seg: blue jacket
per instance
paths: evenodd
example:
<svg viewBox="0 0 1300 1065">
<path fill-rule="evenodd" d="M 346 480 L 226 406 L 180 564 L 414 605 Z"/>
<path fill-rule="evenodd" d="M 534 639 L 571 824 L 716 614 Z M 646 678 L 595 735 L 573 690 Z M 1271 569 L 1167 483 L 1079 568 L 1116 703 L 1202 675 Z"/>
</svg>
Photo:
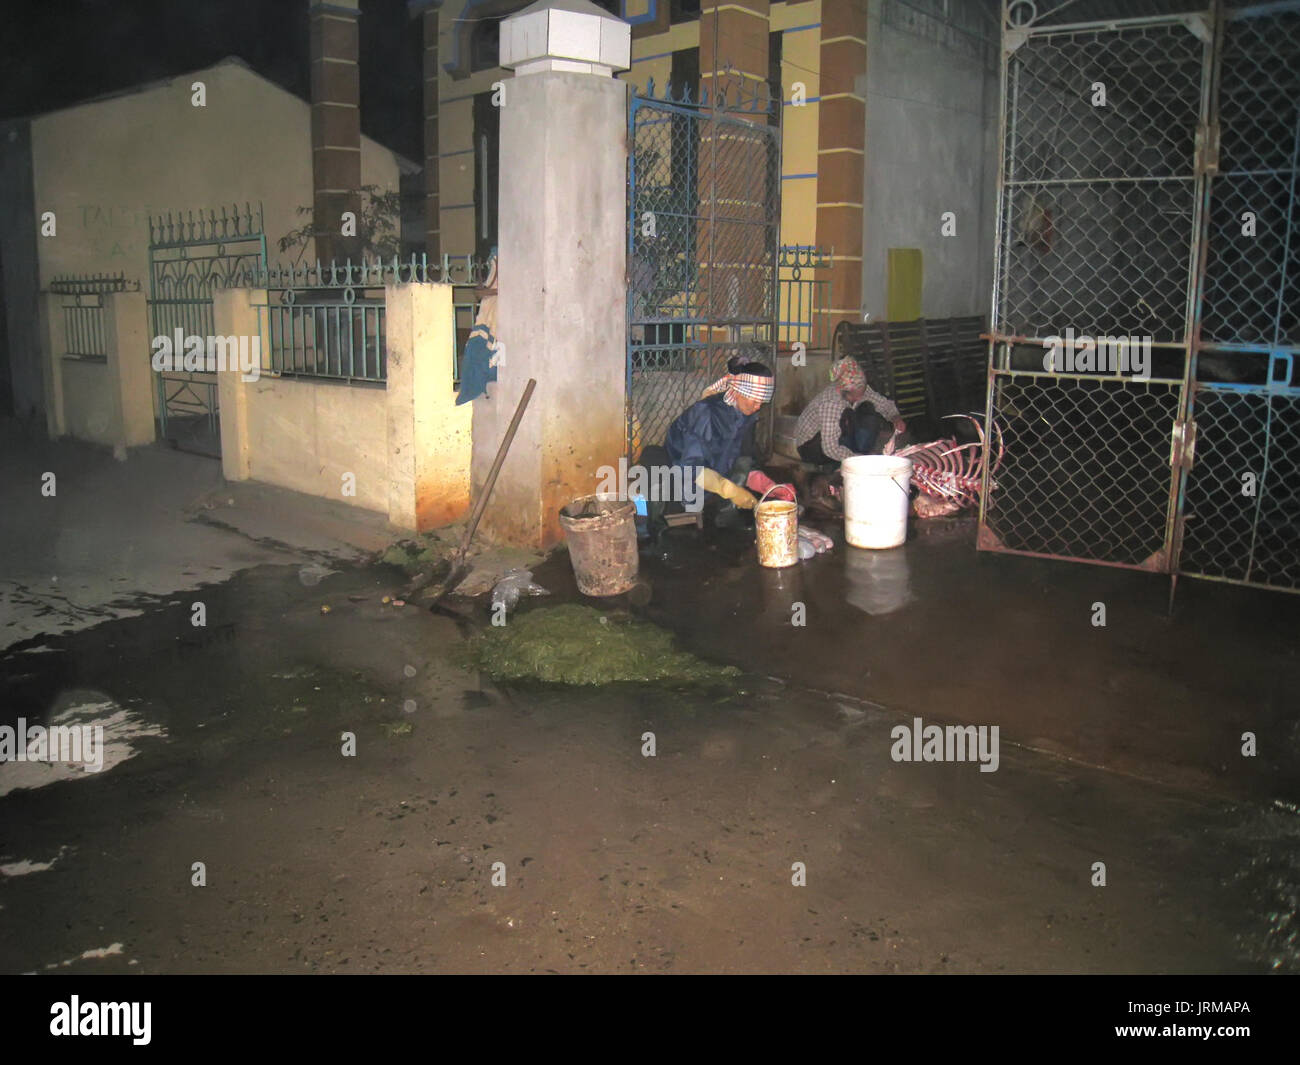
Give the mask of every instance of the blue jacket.
<svg viewBox="0 0 1300 1065">
<path fill-rule="evenodd" d="M 726 404 L 724 394 L 719 393 L 696 402 L 678 417 L 670 426 L 665 444 L 672 465 L 684 467 L 686 471 L 684 486 L 690 491 L 694 491 L 694 467 L 712 468 L 725 478 L 741 454 L 746 431 L 758 415 L 745 415 L 737 408 Z"/>
</svg>

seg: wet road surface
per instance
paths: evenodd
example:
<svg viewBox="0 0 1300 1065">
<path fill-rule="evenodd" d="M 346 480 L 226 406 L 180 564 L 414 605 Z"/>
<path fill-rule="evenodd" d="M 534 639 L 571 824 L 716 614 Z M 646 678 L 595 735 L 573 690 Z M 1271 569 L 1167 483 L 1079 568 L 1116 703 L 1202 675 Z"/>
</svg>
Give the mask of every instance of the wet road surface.
<svg viewBox="0 0 1300 1065">
<path fill-rule="evenodd" d="M 401 583 L 389 568 L 343 567 L 328 576 L 290 566 L 266 566 L 79 633 L 28 640 L 0 656 L 6 723 L 27 719 L 112 720 L 112 768 L 34 781 L 0 765 L 0 969 L 37 972 L 358 971 L 665 972 L 1273 971 L 1300 966 L 1295 914 L 1300 873 L 1300 816 L 1284 800 L 1167 786 L 1017 746 L 1008 720 L 996 773 L 975 764 L 894 762 L 890 731 L 918 708 L 890 706 L 888 657 L 903 638 L 880 631 L 838 675 L 809 690 L 803 671 L 834 657 L 810 644 L 774 663 L 761 623 L 706 637 L 709 580 L 735 590 L 760 622 L 790 608 L 759 574 L 721 562 L 690 601 L 672 590 L 675 570 L 656 569 L 651 612 L 669 607 L 694 648 L 749 663 L 750 674 L 730 693 L 619 686 L 588 691 L 497 687 L 447 661 L 467 625 L 378 601 Z M 957 665 L 925 674 L 939 721 L 943 693 L 962 682 Z M 566 596 L 561 558 L 546 568 L 558 600 Z M 194 601 L 205 603 L 207 627 L 190 625 Z"/>
</svg>

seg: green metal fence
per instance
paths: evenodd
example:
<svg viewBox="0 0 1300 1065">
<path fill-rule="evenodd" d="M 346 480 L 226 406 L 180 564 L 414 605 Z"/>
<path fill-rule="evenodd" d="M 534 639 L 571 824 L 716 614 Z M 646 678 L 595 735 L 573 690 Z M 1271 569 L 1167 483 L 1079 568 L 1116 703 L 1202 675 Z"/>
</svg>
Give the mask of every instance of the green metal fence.
<svg viewBox="0 0 1300 1065">
<path fill-rule="evenodd" d="M 459 356 L 478 310 L 477 289 L 486 275 L 486 265 L 470 256 L 446 255 L 431 264 L 424 254 L 406 258 L 342 263 L 277 265 L 245 275 L 243 284 L 268 290 L 267 304 L 257 306 L 263 339 L 262 370 L 284 376 L 312 377 L 363 383 L 383 383 L 387 374 L 387 320 L 384 287 L 391 284 L 438 283 L 453 285 L 453 334 L 449 339 L 456 354 L 452 385 L 459 382 Z"/>
<path fill-rule="evenodd" d="M 209 337 L 215 333 L 213 303 L 216 290 L 236 286 L 241 278 L 266 263 L 266 242 L 261 205 L 173 212 L 149 217 L 149 300 L 151 337 L 172 336 L 178 329 L 183 336 Z M 216 374 L 204 370 L 188 371 L 175 367 L 156 372 L 160 436 L 177 448 L 214 457 L 220 456 L 219 395 Z"/>
<path fill-rule="evenodd" d="M 107 326 L 103 296 L 108 293 L 139 290 L 139 281 L 129 281 L 121 274 L 111 275 L 97 274 L 93 275 L 57 275 L 50 284 L 50 292 L 65 296 L 60 305 L 64 328 L 64 357 L 93 361 L 106 361 L 108 354 Z"/>
<path fill-rule="evenodd" d="M 383 382 L 386 377 L 386 350 L 384 285 L 402 273 L 403 264 L 349 263 L 269 267 L 256 286 L 267 288 L 268 302 L 258 308 L 263 340 L 262 369 L 284 376 L 306 376 L 364 382 Z"/>
</svg>

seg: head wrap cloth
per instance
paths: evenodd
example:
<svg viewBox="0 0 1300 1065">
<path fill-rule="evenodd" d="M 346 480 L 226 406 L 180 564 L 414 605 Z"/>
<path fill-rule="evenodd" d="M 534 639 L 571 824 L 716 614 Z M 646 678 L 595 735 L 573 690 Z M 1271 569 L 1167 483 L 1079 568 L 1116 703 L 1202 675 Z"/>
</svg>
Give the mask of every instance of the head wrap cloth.
<svg viewBox="0 0 1300 1065">
<path fill-rule="evenodd" d="M 866 386 L 866 380 L 865 375 L 860 365 L 855 359 L 846 357 L 839 360 L 831 369 L 830 376 L 833 383 L 837 384 L 841 391 L 851 392 L 863 390 Z"/>
<path fill-rule="evenodd" d="M 703 396 L 707 397 L 725 391 L 729 402 L 733 404 L 736 396 L 741 396 L 767 403 L 772 398 L 774 391 L 774 378 L 745 373 L 725 374 L 704 391 Z"/>
</svg>

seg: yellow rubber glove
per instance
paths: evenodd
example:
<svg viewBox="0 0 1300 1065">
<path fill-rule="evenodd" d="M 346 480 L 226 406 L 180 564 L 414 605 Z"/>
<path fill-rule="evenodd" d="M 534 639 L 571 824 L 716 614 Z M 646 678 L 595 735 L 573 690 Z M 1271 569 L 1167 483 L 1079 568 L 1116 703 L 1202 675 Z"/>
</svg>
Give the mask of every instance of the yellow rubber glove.
<svg viewBox="0 0 1300 1065">
<path fill-rule="evenodd" d="M 725 478 L 712 469 L 702 468 L 697 471 L 696 483 L 702 488 L 729 500 L 742 509 L 753 509 L 756 501 L 753 495 L 746 489 Z"/>
</svg>

